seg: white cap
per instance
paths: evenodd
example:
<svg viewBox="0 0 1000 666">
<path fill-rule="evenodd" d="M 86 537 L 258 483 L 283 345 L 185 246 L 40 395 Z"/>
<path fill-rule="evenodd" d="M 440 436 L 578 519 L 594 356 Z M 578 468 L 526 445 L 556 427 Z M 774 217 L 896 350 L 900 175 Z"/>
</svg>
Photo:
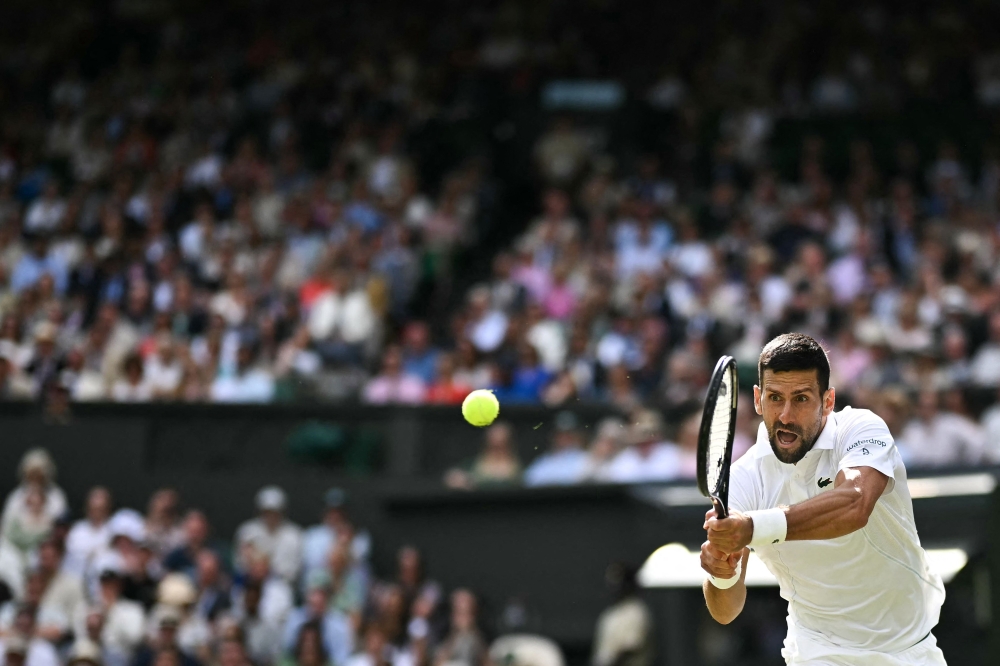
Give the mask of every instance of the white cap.
<svg viewBox="0 0 1000 666">
<path fill-rule="evenodd" d="M 133 509 L 121 509 L 114 514 L 109 521 L 108 525 L 110 534 L 112 540 L 119 536 L 123 536 L 138 544 L 144 542 L 146 537 L 146 531 L 143 516 Z"/>
<path fill-rule="evenodd" d="M 267 510 L 280 511 L 284 511 L 286 504 L 286 496 L 283 490 L 276 486 L 268 486 L 261 489 L 256 496 L 256 503 L 257 509 L 263 511 Z"/>
<path fill-rule="evenodd" d="M 111 550 L 106 550 L 101 552 L 95 557 L 93 566 L 99 577 L 106 573 L 112 573 L 119 576 L 125 575 L 125 564 L 121 555 L 115 551 Z"/>
</svg>

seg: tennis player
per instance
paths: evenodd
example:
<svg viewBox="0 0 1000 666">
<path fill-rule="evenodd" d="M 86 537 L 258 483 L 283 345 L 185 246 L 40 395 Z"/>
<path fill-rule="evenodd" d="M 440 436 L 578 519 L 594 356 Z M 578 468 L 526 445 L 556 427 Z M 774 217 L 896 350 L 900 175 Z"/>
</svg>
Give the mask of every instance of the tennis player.
<svg viewBox="0 0 1000 666">
<path fill-rule="evenodd" d="M 941 579 L 929 569 L 916 530 L 904 466 L 884 420 L 868 410 L 847 408 L 834 413 L 835 391 L 829 386 L 830 368 L 826 353 L 812 337 L 800 334 L 784 334 L 766 344 L 758 363 L 759 385 L 754 387 L 754 408 L 763 418 L 755 445 L 731 467 L 729 493 L 730 517 L 719 520 L 711 510 L 705 521 L 708 538 L 701 551 L 701 565 L 710 575 L 703 588 L 708 607 L 715 620 L 728 624 L 742 612 L 746 594 L 744 564 L 752 548 L 780 583 L 780 595 L 789 602 L 788 631 L 782 652 L 787 664 L 818 666 L 874 666 L 941 665 L 946 663 L 931 631 L 937 623 L 945 592 Z"/>
</svg>

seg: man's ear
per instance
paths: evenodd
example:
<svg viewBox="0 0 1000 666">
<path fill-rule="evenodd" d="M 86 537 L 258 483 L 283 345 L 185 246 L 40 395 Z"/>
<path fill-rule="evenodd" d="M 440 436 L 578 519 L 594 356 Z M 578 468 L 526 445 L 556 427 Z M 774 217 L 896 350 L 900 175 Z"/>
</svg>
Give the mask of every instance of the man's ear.
<svg viewBox="0 0 1000 666">
<path fill-rule="evenodd" d="M 753 390 L 754 402 L 754 406 L 756 414 L 762 415 L 761 397 L 761 391 L 760 386 L 754 385 Z"/>
<path fill-rule="evenodd" d="M 836 400 L 834 387 L 830 387 L 824 395 L 823 416 L 829 416 L 834 410 Z"/>
</svg>

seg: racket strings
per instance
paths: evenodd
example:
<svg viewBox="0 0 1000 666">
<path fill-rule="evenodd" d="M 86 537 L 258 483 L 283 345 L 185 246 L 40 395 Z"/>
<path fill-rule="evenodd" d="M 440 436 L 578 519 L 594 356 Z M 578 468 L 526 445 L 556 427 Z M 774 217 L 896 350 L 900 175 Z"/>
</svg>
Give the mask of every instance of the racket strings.
<svg viewBox="0 0 1000 666">
<path fill-rule="evenodd" d="M 732 417 L 732 371 L 725 371 L 717 397 L 709 432 L 709 441 L 706 465 L 708 486 L 713 492 L 718 490 L 725 462 L 730 424 Z"/>
</svg>

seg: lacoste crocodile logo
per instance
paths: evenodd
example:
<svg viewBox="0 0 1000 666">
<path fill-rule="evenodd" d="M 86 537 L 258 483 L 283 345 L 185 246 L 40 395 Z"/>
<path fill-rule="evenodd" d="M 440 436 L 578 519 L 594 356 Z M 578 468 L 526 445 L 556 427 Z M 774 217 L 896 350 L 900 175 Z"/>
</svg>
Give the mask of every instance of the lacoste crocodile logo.
<svg viewBox="0 0 1000 666">
<path fill-rule="evenodd" d="M 819 488 L 824 488 L 832 483 L 832 480 L 828 478 L 824 479 L 822 478 L 818 480 L 818 484 Z"/>
</svg>

